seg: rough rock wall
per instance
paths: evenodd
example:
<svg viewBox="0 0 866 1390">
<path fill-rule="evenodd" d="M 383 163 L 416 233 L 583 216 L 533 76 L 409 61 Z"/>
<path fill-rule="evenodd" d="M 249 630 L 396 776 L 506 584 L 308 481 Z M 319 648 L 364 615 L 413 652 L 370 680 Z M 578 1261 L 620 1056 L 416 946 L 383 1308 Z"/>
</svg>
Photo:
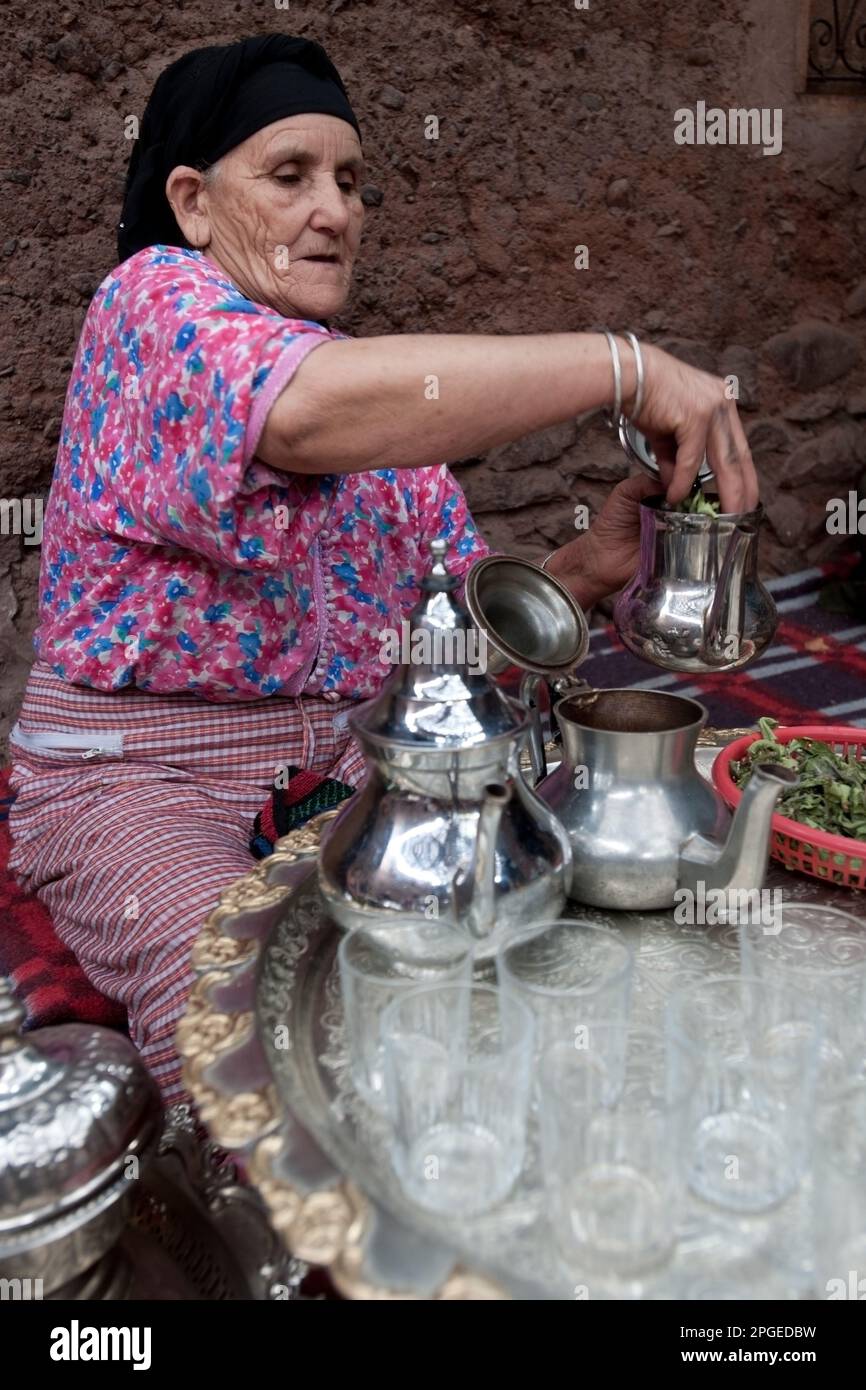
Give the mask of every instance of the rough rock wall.
<svg viewBox="0 0 866 1390">
<path fill-rule="evenodd" d="M 366 234 L 353 299 L 340 324 L 349 333 L 563 331 L 609 323 L 633 328 L 699 364 L 737 377 L 747 429 L 762 474 L 770 525 L 762 548 L 766 570 L 778 573 L 826 558 L 852 542 L 825 531 L 826 500 L 854 485 L 866 465 L 866 98 L 802 95 L 797 53 L 798 0 L 693 0 L 687 7 L 654 0 L 587 0 L 586 7 L 529 0 L 408 7 L 400 0 L 337 0 L 317 6 L 182 0 L 135 4 L 98 0 L 88 6 L 5 5 L 5 42 L 0 58 L 0 181 L 4 221 L 0 252 L 3 335 L 0 344 L 0 500 L 44 496 L 49 484 L 72 353 L 89 298 L 114 263 L 114 231 L 129 148 L 126 117 L 141 114 L 151 84 L 164 65 L 191 47 L 276 30 L 319 38 L 339 65 L 361 120 L 371 176 Z M 574 503 L 597 505 L 626 467 L 621 452 L 595 420 L 556 428 L 455 468 L 490 543 L 536 557 L 571 537 Z M 14 712 L 30 661 L 39 550 L 19 537 L 0 535 L 0 734 Z M 674 111 L 700 101 L 711 107 L 782 108 L 783 148 L 773 157 L 750 145 L 676 145 Z M 439 119 L 439 139 L 426 139 L 431 114 Z"/>
</svg>

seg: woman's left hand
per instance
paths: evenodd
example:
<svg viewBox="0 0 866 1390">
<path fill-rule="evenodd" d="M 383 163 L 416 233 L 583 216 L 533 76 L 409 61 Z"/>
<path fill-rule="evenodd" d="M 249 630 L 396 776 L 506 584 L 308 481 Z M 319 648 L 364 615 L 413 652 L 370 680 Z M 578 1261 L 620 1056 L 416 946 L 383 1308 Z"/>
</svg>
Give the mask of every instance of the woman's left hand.
<svg viewBox="0 0 866 1390">
<path fill-rule="evenodd" d="M 558 550 L 545 567 L 570 590 L 583 608 L 589 608 L 601 598 L 619 590 L 633 577 L 638 565 L 640 542 L 640 503 L 644 498 L 659 492 L 659 480 L 642 473 L 628 477 L 614 487 L 589 529 Z"/>
</svg>

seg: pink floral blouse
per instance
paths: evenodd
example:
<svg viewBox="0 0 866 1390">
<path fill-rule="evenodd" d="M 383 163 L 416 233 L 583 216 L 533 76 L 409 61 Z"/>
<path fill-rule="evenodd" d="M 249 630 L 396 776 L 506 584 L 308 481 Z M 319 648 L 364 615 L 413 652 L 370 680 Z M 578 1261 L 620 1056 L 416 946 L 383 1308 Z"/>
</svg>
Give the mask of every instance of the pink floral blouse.
<svg viewBox="0 0 866 1390">
<path fill-rule="evenodd" d="M 440 535 L 452 541 L 450 568 L 461 576 L 489 549 L 475 529 L 462 492 L 446 466 L 313 476 L 281 473 L 255 458 L 268 410 L 305 356 L 326 341 L 347 336 L 313 321 L 289 319 L 249 299 L 200 252 L 159 245 L 141 251 L 115 269 L 100 285 L 86 315 L 73 366 L 43 534 L 37 653 L 63 680 L 111 691 L 131 685 L 162 694 L 186 689 L 214 702 L 306 693 L 363 699 L 377 692 L 389 669 L 379 658 L 383 628 L 399 628 L 419 597 L 418 582 L 430 565 L 426 542 Z"/>
</svg>

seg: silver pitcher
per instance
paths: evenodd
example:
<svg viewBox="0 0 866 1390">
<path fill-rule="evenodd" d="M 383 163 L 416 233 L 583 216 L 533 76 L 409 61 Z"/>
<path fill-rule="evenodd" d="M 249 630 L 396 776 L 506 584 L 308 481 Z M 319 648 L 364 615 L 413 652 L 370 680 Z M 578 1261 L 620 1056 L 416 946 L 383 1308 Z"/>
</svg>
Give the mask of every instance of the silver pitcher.
<svg viewBox="0 0 866 1390">
<path fill-rule="evenodd" d="M 554 707 L 563 737 L 563 762 L 536 789 L 566 827 L 572 844 L 573 866 L 569 896 L 580 903 L 615 909 L 656 909 L 674 906 L 678 889 L 724 889 L 748 891 L 762 887 L 767 869 L 771 817 L 778 795 L 798 780 L 790 770 L 769 765 L 753 772 L 733 819 L 719 794 L 696 770 L 695 753 L 699 732 L 707 717 L 705 707 L 690 699 L 662 692 L 615 689 L 569 695 Z"/>
<path fill-rule="evenodd" d="M 434 564 L 421 586 L 423 596 L 411 615 L 408 649 L 413 658 L 396 667 L 377 696 L 349 717 L 349 724 L 367 759 L 368 777 L 324 831 L 318 863 L 319 888 L 334 920 L 344 928 L 365 927 L 396 960 L 429 959 L 431 921 L 442 920 L 478 944 L 477 955 L 492 956 L 504 937 L 533 919 L 556 915 L 564 905 L 571 867 L 570 839 L 550 809 L 531 792 L 520 772 L 519 751 L 529 731 L 531 714 L 499 687 L 486 668 L 483 640 L 474 664 L 465 655 L 480 637 L 453 591 L 459 582 L 446 568 L 447 542 L 438 539 L 430 544 Z"/>
<path fill-rule="evenodd" d="M 748 513 L 711 515 L 680 513 L 667 508 L 663 496 L 646 498 L 640 505 L 640 558 L 637 573 L 616 602 L 613 621 L 623 642 L 633 653 L 664 669 L 693 673 L 734 670 L 745 666 L 765 649 L 775 633 L 777 618 L 775 604 L 758 576 L 758 531 L 763 513 L 760 506 Z"/>
</svg>

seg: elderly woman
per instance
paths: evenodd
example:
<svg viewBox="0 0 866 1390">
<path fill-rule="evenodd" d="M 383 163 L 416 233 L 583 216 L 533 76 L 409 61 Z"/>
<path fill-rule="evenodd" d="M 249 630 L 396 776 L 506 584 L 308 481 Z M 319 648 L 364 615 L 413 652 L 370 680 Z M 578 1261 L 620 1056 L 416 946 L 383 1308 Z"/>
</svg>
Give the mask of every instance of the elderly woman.
<svg viewBox="0 0 866 1390">
<path fill-rule="evenodd" d="M 488 552 L 446 464 L 615 401 L 612 356 L 604 334 L 408 335 L 353 339 L 329 326 L 347 300 L 362 234 L 364 165 L 358 124 L 338 73 L 317 43 L 274 35 L 189 53 L 161 74 L 150 97 L 128 175 L 117 266 L 101 283 L 86 314 L 74 361 L 44 532 L 36 658 L 13 739 L 13 869 L 39 895 L 95 986 L 127 1007 L 131 1033 L 169 1101 L 183 1092 L 172 1037 L 189 986 L 191 942 L 223 888 L 250 868 L 252 825 L 281 767 L 291 764 L 358 785 L 364 764 L 345 722 L 355 702 L 374 695 L 388 672 L 379 655 L 381 629 L 397 628 L 416 602 L 432 537 L 447 536 L 458 576 Z M 647 346 L 641 392 L 632 348 L 619 337 L 622 399 L 663 456 L 670 502 L 686 496 L 706 448 L 716 470 L 726 511 L 744 510 L 757 502 L 757 483 L 740 422 L 721 382 Z M 653 483 L 634 477 L 616 487 L 591 528 L 549 557 L 548 566 L 586 607 L 620 587 L 636 566 L 638 501 Z"/>
</svg>

